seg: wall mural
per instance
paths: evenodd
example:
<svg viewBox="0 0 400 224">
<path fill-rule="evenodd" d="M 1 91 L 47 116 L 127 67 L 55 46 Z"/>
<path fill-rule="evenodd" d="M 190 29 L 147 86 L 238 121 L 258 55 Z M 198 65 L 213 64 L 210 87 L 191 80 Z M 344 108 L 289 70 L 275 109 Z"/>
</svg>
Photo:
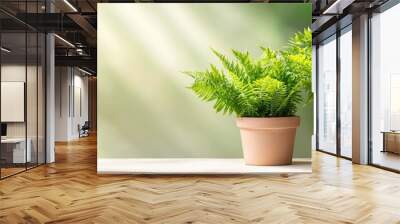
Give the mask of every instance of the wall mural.
<svg viewBox="0 0 400 224">
<path fill-rule="evenodd" d="M 205 103 L 200 101 L 193 91 L 188 89 L 192 82 L 192 78 L 181 73 L 188 70 L 204 71 L 211 63 L 222 69 L 222 64 L 210 49 L 218 49 L 219 53 L 232 57 L 231 49 L 247 52 L 256 58 L 262 55 L 261 46 L 273 49 L 283 48 L 296 32 L 303 32 L 311 23 L 311 4 L 230 4 L 98 4 L 98 158 L 242 158 L 240 134 L 235 122 L 235 115 L 225 116 L 214 111 L 212 102 Z M 300 108 L 297 113 L 301 118 L 301 124 L 297 131 L 294 156 L 298 158 L 309 158 L 311 154 L 311 144 L 313 111 L 312 103 Z"/>
</svg>

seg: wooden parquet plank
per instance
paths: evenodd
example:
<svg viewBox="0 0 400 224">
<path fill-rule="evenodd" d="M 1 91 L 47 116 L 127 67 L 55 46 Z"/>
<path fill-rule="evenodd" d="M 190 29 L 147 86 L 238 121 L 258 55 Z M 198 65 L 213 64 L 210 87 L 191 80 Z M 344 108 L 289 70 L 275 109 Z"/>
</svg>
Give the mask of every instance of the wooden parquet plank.
<svg viewBox="0 0 400 224">
<path fill-rule="evenodd" d="M 75 142 L 56 144 L 56 163 L 40 167 L 7 179 L 0 181 L 0 223 L 119 223 L 234 223 L 369 223 L 378 224 L 395 223 L 400 224 L 400 175 L 367 166 L 354 165 L 348 161 L 317 152 L 313 155 L 313 174 L 250 176 L 243 175 L 233 176 L 150 176 L 109 175 L 99 176 L 96 172 L 96 137 L 92 136 Z"/>
</svg>

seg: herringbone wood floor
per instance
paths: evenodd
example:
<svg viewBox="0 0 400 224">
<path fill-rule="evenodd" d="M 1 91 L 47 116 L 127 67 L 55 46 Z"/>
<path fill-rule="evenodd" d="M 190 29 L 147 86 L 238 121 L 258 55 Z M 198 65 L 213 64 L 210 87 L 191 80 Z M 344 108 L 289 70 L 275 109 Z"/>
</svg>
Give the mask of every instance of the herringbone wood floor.
<svg viewBox="0 0 400 224">
<path fill-rule="evenodd" d="M 375 224 L 400 223 L 400 175 L 366 166 L 353 165 L 348 161 L 320 153 L 313 153 L 313 174 L 290 175 L 276 176 L 272 175 L 264 176 L 97 176 L 96 171 L 96 138 L 92 137 L 80 141 L 57 145 L 57 160 L 55 164 L 40 167 L 7 179 L 0 181 L 0 223 L 158 223 L 309 223 L 368 223 Z"/>
</svg>

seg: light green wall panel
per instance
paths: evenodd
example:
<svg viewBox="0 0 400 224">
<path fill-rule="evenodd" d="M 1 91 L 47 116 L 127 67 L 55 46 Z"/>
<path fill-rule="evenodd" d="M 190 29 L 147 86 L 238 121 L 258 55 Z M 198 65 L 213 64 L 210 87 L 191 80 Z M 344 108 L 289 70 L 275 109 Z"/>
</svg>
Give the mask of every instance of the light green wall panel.
<svg viewBox="0 0 400 224">
<path fill-rule="evenodd" d="M 204 70 L 211 63 L 217 63 L 216 57 L 211 54 L 211 47 L 228 54 L 232 48 L 249 52 L 256 56 L 261 55 L 260 46 L 283 47 L 294 32 L 301 31 L 311 24 L 311 4 L 149 4 L 99 4 L 98 10 L 98 158 L 201 158 L 233 158 L 242 157 L 240 138 L 233 116 L 225 116 L 215 113 L 211 103 L 203 103 L 187 87 L 191 80 L 180 72 L 187 70 Z M 310 157 L 311 151 L 312 119 L 312 105 L 300 111 L 302 122 L 297 135 L 295 150 L 295 157 Z"/>
</svg>

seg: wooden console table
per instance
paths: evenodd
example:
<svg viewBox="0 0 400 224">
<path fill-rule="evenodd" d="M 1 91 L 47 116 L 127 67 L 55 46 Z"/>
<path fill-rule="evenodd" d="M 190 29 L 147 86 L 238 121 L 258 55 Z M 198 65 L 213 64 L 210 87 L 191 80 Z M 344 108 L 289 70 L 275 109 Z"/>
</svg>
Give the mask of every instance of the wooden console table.
<svg viewBox="0 0 400 224">
<path fill-rule="evenodd" d="M 400 154 L 400 131 L 384 131 L 380 133 L 383 133 L 383 148 L 382 152 L 390 152 L 398 154 Z"/>
</svg>

